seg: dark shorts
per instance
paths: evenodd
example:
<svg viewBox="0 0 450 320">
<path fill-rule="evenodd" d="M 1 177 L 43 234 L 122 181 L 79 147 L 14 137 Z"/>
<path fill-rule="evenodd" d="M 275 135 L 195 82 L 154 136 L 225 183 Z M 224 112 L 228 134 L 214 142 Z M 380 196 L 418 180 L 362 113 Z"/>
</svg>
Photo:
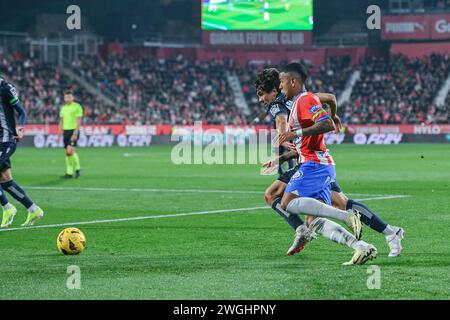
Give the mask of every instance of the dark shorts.
<svg viewBox="0 0 450 320">
<path fill-rule="evenodd" d="M 14 153 L 16 150 L 16 143 L 1 143 L 0 146 L 0 171 L 11 168 L 11 157 Z"/>
<path fill-rule="evenodd" d="M 300 167 L 302 165 L 299 165 L 294 168 L 290 170 L 279 176 L 278 180 L 286 184 L 288 184 L 291 179 Z M 336 193 L 341 193 L 342 191 L 337 181 L 335 181 L 331 183 L 331 191 L 338 192 Z"/>
<path fill-rule="evenodd" d="M 298 165 L 292 169 L 285 172 L 279 176 L 278 180 L 286 184 L 288 184 L 291 179 L 295 173 L 300 167 L 300 165 Z"/>
<path fill-rule="evenodd" d="M 77 142 L 79 138 L 79 134 L 76 141 L 71 141 L 72 135 L 73 137 L 74 130 L 64 130 L 63 138 L 64 142 L 64 148 L 66 148 L 69 146 L 75 147 L 77 146 Z"/>
<path fill-rule="evenodd" d="M 281 163 L 279 164 L 278 173 L 280 176 L 284 173 L 294 168 L 295 167 L 293 161 L 294 160 L 290 160 L 286 162 L 288 166 L 288 169 L 285 171 L 284 171 Z M 285 154 L 283 153 L 290 151 L 285 148 L 281 146 L 279 148 L 279 155 Z"/>
</svg>

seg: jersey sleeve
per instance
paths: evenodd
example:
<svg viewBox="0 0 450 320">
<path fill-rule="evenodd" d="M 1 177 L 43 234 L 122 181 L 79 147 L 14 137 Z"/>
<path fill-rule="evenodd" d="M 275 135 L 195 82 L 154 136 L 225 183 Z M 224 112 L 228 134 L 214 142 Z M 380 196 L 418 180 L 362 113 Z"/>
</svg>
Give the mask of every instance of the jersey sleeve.
<svg viewBox="0 0 450 320">
<path fill-rule="evenodd" d="M 324 120 L 330 117 L 328 113 L 324 108 L 317 96 L 309 94 L 302 98 L 300 105 L 300 118 L 303 120 L 310 120 L 316 123 L 320 121 Z"/>
<path fill-rule="evenodd" d="M 283 115 L 287 116 L 288 114 L 288 113 L 285 106 L 279 103 L 276 103 L 270 107 L 269 112 L 272 118 L 273 119 L 275 120 L 279 115 Z"/>
<path fill-rule="evenodd" d="M 81 105 L 78 105 L 76 116 L 78 118 L 83 117 L 83 109 Z"/>
<path fill-rule="evenodd" d="M 3 93 L 2 91 L 4 101 L 8 103 L 12 106 L 13 106 L 19 103 L 19 97 L 16 88 L 10 84 L 7 84 L 7 85 L 3 91 Z"/>
</svg>

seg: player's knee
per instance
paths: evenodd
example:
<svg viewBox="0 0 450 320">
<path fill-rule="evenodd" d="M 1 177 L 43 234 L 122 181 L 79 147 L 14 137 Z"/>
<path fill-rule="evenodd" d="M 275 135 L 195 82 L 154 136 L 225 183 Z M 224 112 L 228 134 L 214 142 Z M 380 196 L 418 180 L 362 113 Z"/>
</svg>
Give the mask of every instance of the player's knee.
<svg viewBox="0 0 450 320">
<path fill-rule="evenodd" d="M 0 174 L 0 182 L 6 182 L 12 180 L 12 175 L 10 170 L 9 169 L 5 171 L 2 171 Z"/>
<path fill-rule="evenodd" d="M 70 147 L 66 148 L 66 155 L 69 156 L 73 156 L 74 154 L 74 148 Z"/>
<path fill-rule="evenodd" d="M 332 198 L 332 203 L 333 207 L 343 210 L 346 210 L 347 203 L 348 199 L 344 196 L 339 193 L 334 193 L 333 191 Z"/>
<path fill-rule="evenodd" d="M 274 194 L 273 189 L 269 188 L 265 191 L 264 195 L 264 199 L 265 201 L 268 205 L 272 205 L 273 201 L 276 199 L 276 195 Z"/>
<path fill-rule="evenodd" d="M 268 205 L 272 205 L 272 201 L 273 203 L 271 195 L 266 191 L 266 193 L 264 195 L 264 200 Z"/>
<path fill-rule="evenodd" d="M 311 216 L 305 216 L 305 225 L 309 227 L 313 222 L 315 219 L 315 217 Z"/>
<path fill-rule="evenodd" d="M 286 211 L 289 203 L 290 201 L 290 199 L 282 199 L 281 203 L 280 204 L 282 210 Z"/>
</svg>

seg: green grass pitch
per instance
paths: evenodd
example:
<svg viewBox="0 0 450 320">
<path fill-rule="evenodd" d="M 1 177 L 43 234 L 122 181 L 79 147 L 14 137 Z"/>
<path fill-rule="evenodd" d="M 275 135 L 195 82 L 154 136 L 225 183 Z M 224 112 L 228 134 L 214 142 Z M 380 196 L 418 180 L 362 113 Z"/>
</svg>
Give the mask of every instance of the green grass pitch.
<svg viewBox="0 0 450 320">
<path fill-rule="evenodd" d="M 293 232 L 278 215 L 269 209 L 216 213 L 198 215 L 77 225 L 76 222 L 155 216 L 264 206 L 262 195 L 265 188 L 275 177 L 260 176 L 257 165 L 172 166 L 169 146 L 132 149 L 79 149 L 84 175 L 80 180 L 63 181 L 58 178 L 64 167 L 63 151 L 19 148 L 13 159 L 14 177 L 46 211 L 46 216 L 38 222 L 38 226 L 66 223 L 80 228 L 87 236 L 87 248 L 80 256 L 63 256 L 56 250 L 56 238 L 62 227 L 48 227 L 24 230 L 19 228 L 25 217 L 24 209 L 18 205 L 19 211 L 12 227 L 20 229 L 0 232 L 0 255 L 1 259 L 0 294 L 3 299 L 296 299 L 449 299 L 449 291 L 450 167 L 450 149 L 448 145 L 359 146 L 353 145 L 330 146 L 336 162 L 339 181 L 345 192 L 358 199 L 375 198 L 379 195 L 401 195 L 409 197 L 393 199 L 374 199 L 363 201 L 391 224 L 405 228 L 404 253 L 400 258 L 387 258 L 388 249 L 383 237 L 365 227 L 363 237 L 378 247 L 379 257 L 365 266 L 349 267 L 340 266 L 351 257 L 351 250 L 321 238 L 312 242 L 300 254 L 290 257 L 284 255 L 293 238 Z M 66 289 L 67 268 L 75 264 L 81 269 L 81 290 Z M 367 289 L 368 265 L 377 265 L 381 272 L 381 289 Z M 196 189 L 209 192 L 191 192 Z"/>
<path fill-rule="evenodd" d="M 314 28 L 309 18 L 313 16 L 312 2 L 303 0 L 289 0 L 285 2 L 278 0 L 269 0 L 269 9 L 267 10 L 270 19 L 268 21 L 264 20 L 264 11 L 259 0 L 247 2 L 243 1 L 233 1 L 233 4 L 223 3 L 217 4 L 217 11 L 208 11 L 210 5 L 203 3 L 202 10 L 202 26 L 203 30 L 294 30 L 311 30 Z"/>
</svg>

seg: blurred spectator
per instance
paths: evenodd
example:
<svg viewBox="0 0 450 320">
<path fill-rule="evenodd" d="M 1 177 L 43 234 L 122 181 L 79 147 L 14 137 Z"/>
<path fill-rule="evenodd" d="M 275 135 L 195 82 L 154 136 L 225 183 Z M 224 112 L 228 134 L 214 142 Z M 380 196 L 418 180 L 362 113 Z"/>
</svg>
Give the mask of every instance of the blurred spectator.
<svg viewBox="0 0 450 320">
<path fill-rule="evenodd" d="M 193 61 L 180 56 L 170 60 L 142 59 L 132 59 L 127 56 L 111 55 L 105 62 L 96 56 L 85 56 L 73 65 L 74 71 L 92 83 L 97 85 L 100 90 L 126 108 L 135 112 L 132 120 L 141 122 L 179 124 L 191 124 L 195 121 L 201 121 L 212 124 L 244 124 L 246 120 L 241 111 L 234 103 L 234 96 L 225 77 L 226 71 L 234 68 L 230 60 Z"/>
<path fill-rule="evenodd" d="M 84 123 L 183 124 L 191 124 L 195 121 L 201 121 L 205 123 L 230 125 L 251 124 L 253 119 L 266 111 L 258 102 L 253 83 L 257 73 L 267 66 L 249 63 L 240 67 L 228 59 L 203 61 L 190 60 L 182 56 L 167 60 L 158 60 L 150 58 L 132 58 L 126 55 L 112 55 L 105 61 L 97 56 L 83 56 L 72 64 L 73 71 L 116 103 L 115 107 L 107 106 L 98 95 L 94 96 L 75 84 L 54 65 L 42 63 L 38 59 L 24 58 L 17 54 L 7 58 L 0 54 L 0 74 L 17 85 L 29 116 L 29 123 L 55 123 L 59 121 L 59 110 L 64 90 L 71 89 L 75 91 L 77 99 L 85 108 Z M 400 55 L 392 56 L 389 60 L 373 57 L 364 58 L 357 67 L 351 66 L 349 56 L 329 57 L 322 66 L 316 67 L 306 64 L 312 74 L 307 83 L 308 90 L 315 92 L 333 92 L 338 98 L 346 87 L 355 67 L 361 72 L 360 80 L 355 84 L 350 101 L 338 106 L 338 112 L 345 123 L 377 124 L 404 123 L 448 123 L 450 96 L 443 107 L 434 106 L 434 100 L 450 71 L 450 57 L 434 54 L 423 59 L 410 59 Z M 235 103 L 234 95 L 225 76 L 227 72 L 235 72 L 240 79 L 241 87 L 251 112 L 247 117 Z M 268 118 L 261 120 L 268 122 Z"/>
<path fill-rule="evenodd" d="M 352 123 L 370 123 L 395 124 L 419 123 L 424 121 L 432 123 L 447 123 L 448 107 L 438 108 L 434 105 L 434 100 L 450 71 L 450 56 L 445 56 L 434 54 L 423 59 L 415 59 L 411 60 L 402 55 L 393 55 L 388 62 L 382 58 L 370 57 L 362 60 L 360 64 L 361 77 L 354 87 L 350 102 L 340 106 L 340 114 L 345 122 Z"/>
</svg>

